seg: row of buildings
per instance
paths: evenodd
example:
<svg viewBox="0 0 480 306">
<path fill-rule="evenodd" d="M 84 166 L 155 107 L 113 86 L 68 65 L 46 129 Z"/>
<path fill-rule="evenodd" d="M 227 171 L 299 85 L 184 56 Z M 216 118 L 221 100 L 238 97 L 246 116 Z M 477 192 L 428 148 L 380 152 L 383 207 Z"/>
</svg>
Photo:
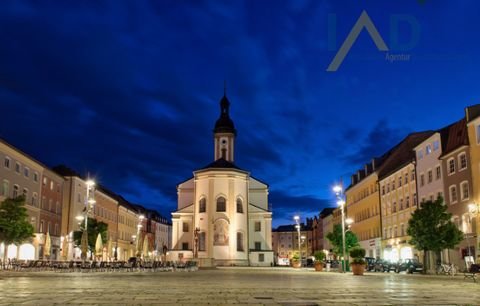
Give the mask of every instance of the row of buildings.
<svg viewBox="0 0 480 306">
<path fill-rule="evenodd" d="M 36 259 L 43 258 L 47 232 L 51 238 L 51 250 L 49 259 L 80 259 L 80 249 L 76 248 L 73 239 L 73 232 L 79 230 L 82 217 L 84 217 L 89 198 L 95 202 L 89 216 L 108 224 L 108 240 L 105 244 L 103 259 L 111 259 L 124 260 L 135 255 L 139 244 L 148 241 L 150 257 L 160 256 L 165 248 L 169 249 L 171 245 L 171 223 L 156 211 L 131 203 L 119 195 L 107 189 L 97 182 L 94 186 L 88 184 L 88 178 L 82 176 L 65 166 L 50 168 L 0 138 L 0 181 L 1 185 L 0 194 L 0 202 L 7 198 L 13 198 L 21 195 L 25 196 L 29 220 L 34 228 L 35 238 L 19 246 L 11 245 L 7 248 L 7 258 L 30 259 Z M 0 246 L 0 258 L 3 258 L 4 247 L 2 242 Z M 91 192 L 90 198 L 86 195 Z"/>
<path fill-rule="evenodd" d="M 413 212 L 426 200 L 434 200 L 441 196 L 452 216 L 452 220 L 464 234 L 464 240 L 454 249 L 432 254 L 432 259 L 439 258 L 445 262 L 452 262 L 463 267 L 464 256 L 478 257 L 479 251 L 479 228 L 476 224 L 480 206 L 480 111 L 480 104 L 465 108 L 465 116 L 457 121 L 440 129 L 413 133 L 409 134 L 398 144 L 379 157 L 373 157 L 352 175 L 350 185 L 345 189 L 346 207 L 346 218 L 354 219 L 350 229 L 357 235 L 361 246 L 365 248 L 369 257 L 376 257 L 394 261 L 410 258 L 424 258 L 409 242 L 410 238 L 407 234 L 408 222 Z M 304 244 L 305 255 L 310 255 L 317 250 L 331 251 L 331 247 L 325 237 L 326 233 L 331 232 L 334 224 L 341 224 L 341 208 L 327 208 L 312 219 L 308 219 L 302 230 L 302 235 L 306 237 Z M 279 257 L 289 256 L 293 250 L 298 250 L 295 240 L 296 234 L 292 228 L 286 229 L 280 227 L 273 232 L 274 253 Z M 292 243 L 282 243 L 289 231 Z"/>
</svg>

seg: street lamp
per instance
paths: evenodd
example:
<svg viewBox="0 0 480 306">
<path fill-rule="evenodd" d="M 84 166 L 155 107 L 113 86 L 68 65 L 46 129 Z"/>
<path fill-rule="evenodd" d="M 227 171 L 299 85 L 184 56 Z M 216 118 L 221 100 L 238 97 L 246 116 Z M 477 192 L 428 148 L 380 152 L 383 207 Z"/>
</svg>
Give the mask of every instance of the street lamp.
<svg viewBox="0 0 480 306">
<path fill-rule="evenodd" d="M 92 210 L 96 202 L 94 198 L 94 190 L 95 182 L 91 179 L 87 179 L 86 184 L 87 187 L 86 192 L 84 216 L 77 216 L 76 219 L 81 222 L 83 217 L 85 223 L 84 228 L 82 235 L 81 242 L 81 258 L 86 261 L 88 249 L 88 218 L 89 214 Z"/>
<path fill-rule="evenodd" d="M 337 200 L 337 205 L 339 205 L 341 209 L 341 213 L 342 221 L 341 220 L 342 226 L 342 256 L 343 254 L 342 263 L 342 273 L 345 273 L 346 268 L 345 265 L 346 248 L 345 237 L 345 203 L 342 186 L 338 185 L 337 185 L 333 187 L 333 192 L 334 190 Z"/>
<path fill-rule="evenodd" d="M 300 239 L 301 241 L 300 229 L 301 227 L 300 222 L 300 218 L 297 214 L 296 216 L 295 214 L 294 219 L 296 223 L 295 227 L 297 231 L 298 242 L 299 254 L 300 263 L 302 266 L 302 259 L 301 244 Z"/>
</svg>

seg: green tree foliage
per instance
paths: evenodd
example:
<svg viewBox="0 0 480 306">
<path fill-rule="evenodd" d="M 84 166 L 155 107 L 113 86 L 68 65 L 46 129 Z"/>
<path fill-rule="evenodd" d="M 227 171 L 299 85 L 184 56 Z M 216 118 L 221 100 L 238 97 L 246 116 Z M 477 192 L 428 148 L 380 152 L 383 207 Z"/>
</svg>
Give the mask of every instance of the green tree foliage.
<svg viewBox="0 0 480 306">
<path fill-rule="evenodd" d="M 95 248 L 96 240 L 99 233 L 101 234 L 102 242 L 104 244 L 107 242 L 108 224 L 102 222 L 96 221 L 98 220 L 92 218 L 88 218 L 87 230 L 88 236 L 88 247 L 89 251 L 94 252 Z M 74 242 L 77 247 L 81 247 L 81 241 L 82 233 L 84 229 L 85 225 L 84 220 L 80 226 L 80 231 L 75 231 L 73 235 L 74 239 Z"/>
<path fill-rule="evenodd" d="M 411 236 L 409 243 L 419 250 L 424 250 L 424 271 L 426 268 L 427 252 L 430 251 L 438 252 L 444 249 L 453 249 L 457 244 L 463 240 L 463 234 L 451 220 L 452 215 L 447 212 L 447 207 L 443 203 L 443 198 L 439 197 L 434 201 L 427 201 L 422 203 L 420 208 L 413 213 L 408 223 L 407 234 Z"/>
<path fill-rule="evenodd" d="M 20 196 L 13 199 L 9 198 L 5 199 L 0 205 L 0 241 L 4 243 L 4 261 L 7 256 L 7 246 L 11 244 L 19 245 L 29 239 L 33 237 L 34 229 L 32 225 L 29 221 L 29 217 L 25 205 L 25 196 Z"/>
<path fill-rule="evenodd" d="M 328 233 L 326 236 L 332 245 L 334 253 L 343 257 L 342 246 L 343 241 L 342 236 L 342 228 L 340 224 L 336 224 L 333 228 L 333 231 Z M 356 235 L 350 231 L 345 232 L 345 241 L 346 253 L 349 253 L 350 248 L 354 247 L 359 246 L 358 239 Z"/>
</svg>

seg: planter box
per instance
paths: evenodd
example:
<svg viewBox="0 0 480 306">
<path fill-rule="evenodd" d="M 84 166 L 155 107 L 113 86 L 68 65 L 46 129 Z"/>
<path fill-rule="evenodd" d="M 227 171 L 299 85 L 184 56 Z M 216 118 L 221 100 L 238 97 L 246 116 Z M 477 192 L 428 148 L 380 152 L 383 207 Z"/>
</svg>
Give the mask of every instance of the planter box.
<svg viewBox="0 0 480 306">
<path fill-rule="evenodd" d="M 323 262 L 315 262 L 314 267 L 315 267 L 315 271 L 318 271 L 319 272 L 323 271 Z"/>
<path fill-rule="evenodd" d="M 363 275 L 364 273 L 365 268 L 365 264 L 356 264 L 352 263 L 351 266 L 351 270 L 352 268 L 353 275 Z"/>
</svg>

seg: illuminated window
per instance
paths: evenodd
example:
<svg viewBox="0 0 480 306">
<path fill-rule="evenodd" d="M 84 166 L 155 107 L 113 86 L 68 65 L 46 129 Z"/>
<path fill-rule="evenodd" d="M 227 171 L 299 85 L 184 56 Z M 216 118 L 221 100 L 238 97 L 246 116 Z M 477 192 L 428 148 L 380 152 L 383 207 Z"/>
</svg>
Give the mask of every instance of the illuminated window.
<svg viewBox="0 0 480 306">
<path fill-rule="evenodd" d="M 426 148 L 426 155 L 428 155 L 432 152 L 432 148 L 431 145 L 427 145 Z"/>
</svg>

